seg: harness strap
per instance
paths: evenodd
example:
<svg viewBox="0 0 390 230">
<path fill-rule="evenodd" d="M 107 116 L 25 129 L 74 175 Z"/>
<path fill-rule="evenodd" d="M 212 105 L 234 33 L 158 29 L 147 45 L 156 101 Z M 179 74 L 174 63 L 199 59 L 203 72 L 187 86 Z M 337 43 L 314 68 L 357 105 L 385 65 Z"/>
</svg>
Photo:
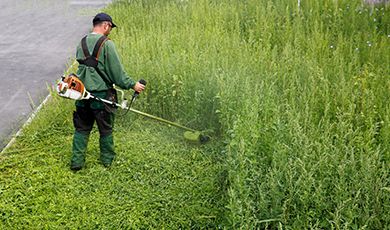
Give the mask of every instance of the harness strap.
<svg viewBox="0 0 390 230">
<path fill-rule="evenodd" d="M 109 39 L 104 35 L 100 37 L 95 46 L 93 51 L 92 56 L 96 58 L 96 60 L 98 60 L 102 46 L 105 41 Z"/>
<path fill-rule="evenodd" d="M 83 37 L 81 41 L 81 47 L 83 51 L 85 58 L 86 59 L 78 59 L 79 64 L 88 65 L 86 66 L 93 67 L 107 85 L 112 87 L 112 83 L 111 83 L 107 80 L 106 76 L 98 67 L 98 60 L 103 43 L 109 39 L 104 35 L 100 37 L 95 45 L 92 55 L 93 56 L 90 55 L 87 44 L 87 36 Z"/>
<path fill-rule="evenodd" d="M 96 60 L 98 60 L 103 43 L 109 39 L 104 35 L 100 37 L 95 45 L 92 55 Z M 89 52 L 86 40 L 87 40 L 87 36 L 85 36 L 81 41 L 81 45 L 84 55 L 86 59 L 90 57 L 91 57 L 91 54 Z"/>
<path fill-rule="evenodd" d="M 85 36 L 81 41 L 81 46 L 86 60 L 89 56 L 90 58 L 90 54 L 88 49 L 87 42 L 86 43 L 87 36 Z"/>
</svg>

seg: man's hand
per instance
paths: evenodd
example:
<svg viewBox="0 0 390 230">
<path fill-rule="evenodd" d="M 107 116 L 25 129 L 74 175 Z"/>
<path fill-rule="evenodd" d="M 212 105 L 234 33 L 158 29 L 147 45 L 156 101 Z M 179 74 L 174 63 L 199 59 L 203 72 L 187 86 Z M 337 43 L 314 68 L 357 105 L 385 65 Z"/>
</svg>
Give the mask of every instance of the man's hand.
<svg viewBox="0 0 390 230">
<path fill-rule="evenodd" d="M 145 89 L 145 85 L 142 84 L 138 82 L 137 81 L 133 89 L 137 92 L 140 93 Z"/>
</svg>

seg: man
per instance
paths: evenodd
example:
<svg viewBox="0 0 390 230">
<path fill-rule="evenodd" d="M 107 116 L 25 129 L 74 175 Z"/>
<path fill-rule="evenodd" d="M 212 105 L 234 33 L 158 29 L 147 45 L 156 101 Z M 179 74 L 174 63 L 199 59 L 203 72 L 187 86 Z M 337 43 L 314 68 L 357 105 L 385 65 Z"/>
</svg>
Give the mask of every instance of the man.
<svg viewBox="0 0 390 230">
<path fill-rule="evenodd" d="M 136 82 L 129 77 L 124 70 L 113 42 L 105 37 L 109 35 L 112 29 L 116 27 L 109 15 L 104 13 L 98 13 L 93 20 L 93 31 L 84 38 L 77 48 L 76 57 L 79 63 L 77 75 L 83 83 L 87 91 L 101 98 L 112 99 L 116 97 L 112 95 L 113 89 L 113 84 L 124 89 L 133 89 L 138 92 L 142 92 L 145 86 L 138 82 Z M 87 149 L 88 139 L 94 123 L 96 121 L 100 136 L 99 142 L 101 163 L 106 167 L 110 167 L 113 161 L 115 156 L 113 136 L 114 112 L 105 104 L 96 100 L 81 100 L 76 102 L 76 110 L 73 115 L 73 119 L 75 130 L 73 141 L 71 164 L 71 170 L 77 171 L 83 168 L 85 161 L 85 154 Z"/>
</svg>

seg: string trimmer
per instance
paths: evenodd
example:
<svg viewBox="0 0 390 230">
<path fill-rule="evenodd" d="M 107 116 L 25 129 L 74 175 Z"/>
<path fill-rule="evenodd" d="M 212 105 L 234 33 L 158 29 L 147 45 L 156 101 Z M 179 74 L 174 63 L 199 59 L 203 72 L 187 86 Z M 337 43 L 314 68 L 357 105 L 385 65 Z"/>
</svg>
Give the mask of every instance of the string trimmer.
<svg viewBox="0 0 390 230">
<path fill-rule="evenodd" d="M 202 132 L 193 129 L 171 121 L 131 108 L 132 103 L 133 103 L 137 96 L 137 93 L 135 93 L 131 101 L 129 106 L 127 106 L 127 100 L 123 98 L 124 93 L 120 90 L 118 90 L 122 95 L 122 100 L 121 104 L 112 101 L 97 97 L 86 90 L 83 83 L 81 81 L 75 74 L 71 74 L 68 76 L 63 76 L 60 81 L 57 85 L 56 89 L 60 97 L 76 100 L 81 100 L 92 99 L 97 100 L 122 109 L 133 112 L 140 115 L 153 119 L 158 121 L 164 123 L 186 130 L 184 134 L 184 138 L 191 141 L 202 143 L 206 143 L 210 138 L 209 136 L 202 134 Z M 143 79 L 139 82 L 145 85 L 146 83 Z"/>
</svg>

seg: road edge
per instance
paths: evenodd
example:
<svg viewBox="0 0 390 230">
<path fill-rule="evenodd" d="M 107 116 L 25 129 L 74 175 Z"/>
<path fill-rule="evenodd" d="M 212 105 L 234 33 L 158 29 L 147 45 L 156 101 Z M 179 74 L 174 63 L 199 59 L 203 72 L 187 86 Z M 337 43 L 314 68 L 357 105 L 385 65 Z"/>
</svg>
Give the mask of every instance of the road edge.
<svg viewBox="0 0 390 230">
<path fill-rule="evenodd" d="M 50 92 L 46 97 L 40 104 L 39 106 L 35 108 L 26 121 L 12 137 L 11 139 L 5 147 L 1 150 L 0 154 L 2 154 L 6 152 L 6 150 L 12 146 L 16 140 L 16 138 L 20 136 L 22 133 L 25 127 L 30 124 L 38 113 L 42 108 L 48 101 L 51 97 L 51 96 Z"/>
</svg>

